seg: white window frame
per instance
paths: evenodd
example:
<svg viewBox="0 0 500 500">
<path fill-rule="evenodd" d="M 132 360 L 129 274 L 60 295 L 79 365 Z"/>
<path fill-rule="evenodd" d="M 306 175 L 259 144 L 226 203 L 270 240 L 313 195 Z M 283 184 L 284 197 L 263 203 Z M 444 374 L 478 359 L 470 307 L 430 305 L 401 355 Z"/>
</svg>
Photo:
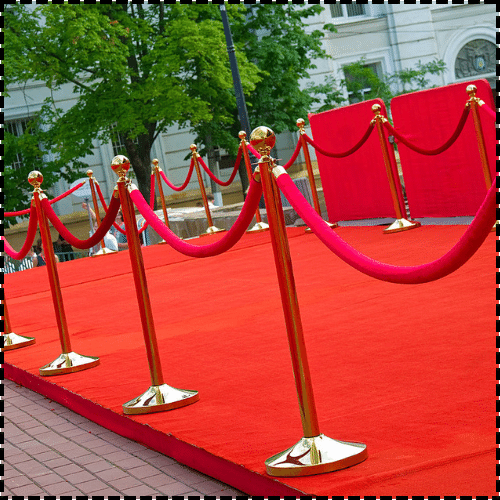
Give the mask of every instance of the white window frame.
<svg viewBox="0 0 500 500">
<path fill-rule="evenodd" d="M 335 5 L 340 5 L 342 9 L 342 16 L 334 17 L 332 14 L 331 7 L 329 10 L 330 15 L 334 22 L 339 24 L 344 23 L 356 22 L 362 20 L 373 17 L 371 4 L 358 4 L 364 7 L 364 14 L 356 15 L 352 16 L 348 16 L 347 8 L 347 4 L 338 2 L 335 4 L 331 4 L 328 6 Z"/>
</svg>

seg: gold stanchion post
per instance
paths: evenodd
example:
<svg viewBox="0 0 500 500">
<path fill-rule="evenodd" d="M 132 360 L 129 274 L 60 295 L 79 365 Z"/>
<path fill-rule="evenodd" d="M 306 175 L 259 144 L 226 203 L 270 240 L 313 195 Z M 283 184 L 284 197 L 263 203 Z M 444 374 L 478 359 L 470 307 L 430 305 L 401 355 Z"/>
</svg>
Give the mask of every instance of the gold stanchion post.
<svg viewBox="0 0 500 500">
<path fill-rule="evenodd" d="M 97 366 L 100 362 L 98 357 L 83 356 L 72 351 L 62 296 L 60 284 L 48 221 L 44 211 L 41 206 L 41 200 L 47 197 L 40 188 L 43 181 L 43 175 L 38 171 L 33 171 L 29 174 L 28 181 L 34 187 L 32 203 L 34 203 L 37 211 L 42 242 L 51 291 L 62 350 L 62 354 L 52 362 L 45 365 L 39 369 L 40 375 L 45 376 L 57 375 L 71 373 L 83 370 Z"/>
<path fill-rule="evenodd" d="M 477 87 L 473 84 L 467 86 L 466 91 L 469 96 L 469 100 L 467 101 L 466 106 L 470 107 L 472 113 L 478 147 L 484 177 L 487 190 L 489 190 L 492 184 L 491 172 L 489 166 L 489 165 L 484 136 L 480 117 L 478 111 L 478 107 L 485 105 L 484 101 L 476 97 Z M 491 231 L 495 231 L 500 221 L 496 221 Z"/>
<path fill-rule="evenodd" d="M 483 169 L 483 173 L 487 190 L 489 190 L 492 184 L 491 172 L 490 171 L 486 148 L 481 122 L 477 108 L 485 104 L 482 100 L 476 97 L 477 87 L 472 84 L 467 86 L 466 91 L 469 95 L 469 99 L 466 105 L 470 107 L 472 113 L 476 135 L 481 162 Z"/>
<path fill-rule="evenodd" d="M 397 220 L 388 227 L 383 230 L 384 233 L 392 233 L 399 232 L 419 227 L 421 226 L 420 222 L 407 220 L 402 213 L 397 192 L 395 181 L 392 170 L 383 128 L 383 123 L 388 120 L 381 113 L 381 104 L 374 104 L 372 107 L 375 116 L 371 123 L 376 126 L 379 137 L 383 159 L 385 165 L 392 198 L 397 218 Z"/>
<path fill-rule="evenodd" d="M 160 175 L 161 167 L 159 167 L 159 159 L 152 159 L 153 169 L 153 175 L 155 175 L 156 183 L 158 187 L 161 201 L 164 218 L 164 222 L 167 227 L 170 228 L 166 204 Z"/>
<path fill-rule="evenodd" d="M 198 180 L 204 206 L 208 223 L 208 227 L 205 234 L 202 235 L 202 236 L 219 232 L 226 231 L 223 229 L 221 229 L 214 226 L 213 223 L 209 207 L 203 180 L 198 160 L 199 155 L 197 152 L 197 147 L 195 144 L 191 144 L 190 148 L 192 152 L 192 156 Z"/>
<path fill-rule="evenodd" d="M 361 443 L 348 443 L 332 439 L 320 433 L 313 392 L 293 272 L 280 194 L 275 178 L 286 172 L 282 167 L 276 166 L 274 159 L 269 154 L 275 143 L 274 131 L 266 127 L 259 127 L 251 133 L 250 142 L 262 156 L 259 162 L 259 168 L 270 228 L 270 232 L 290 349 L 294 376 L 296 384 L 301 418 L 304 436 L 300 441 L 288 449 L 273 456 L 265 461 L 267 473 L 273 476 L 287 477 L 309 475 L 332 471 L 352 466 L 367 458 L 366 445 Z"/>
<path fill-rule="evenodd" d="M 246 140 L 246 131 L 240 131 L 238 135 L 241 141 L 240 146 L 242 149 L 242 153 L 244 160 L 247 173 L 249 180 L 252 176 L 252 171 L 250 159 L 248 149 L 248 143 Z M 256 212 L 256 224 L 246 232 L 256 232 L 265 231 L 269 229 L 269 225 L 262 220 L 259 207 L 257 207 Z"/>
<path fill-rule="evenodd" d="M 140 241 L 136 223 L 134 207 L 128 191 L 136 188 L 126 176 L 130 166 L 129 160 L 125 156 L 119 155 L 113 158 L 111 167 L 118 176 L 117 186 L 125 225 L 129 250 L 144 338 L 152 384 L 143 394 L 123 404 L 123 411 L 127 414 L 142 414 L 170 410 L 188 405 L 198 401 L 199 396 L 197 391 L 177 389 L 164 383 L 148 289 L 144 264 L 140 245 Z"/>
<path fill-rule="evenodd" d="M 89 181 L 95 214 L 97 225 L 100 226 L 101 222 L 98 203 L 95 188 L 95 184 L 97 181 L 93 175 L 93 171 L 89 169 L 85 174 L 89 177 Z M 93 254 L 93 256 L 105 254 L 110 253 L 116 252 L 105 247 L 104 240 L 101 240 L 100 243 L 101 249 L 97 253 Z"/>
<path fill-rule="evenodd" d="M 299 128 L 300 138 L 301 143 L 306 165 L 311 192 L 315 209 L 319 216 L 322 217 L 318 194 L 313 171 L 308 145 L 304 136 L 305 132 L 305 122 L 303 118 L 299 118 L 296 123 L 297 127 Z M 326 222 L 329 227 L 334 228 L 339 225 L 336 223 Z M 311 232 L 311 228 L 306 228 L 306 232 Z"/>
<path fill-rule="evenodd" d="M 33 344 L 36 342 L 36 338 L 18 335 L 11 330 L 10 318 L 8 312 L 6 300 L 2 300 L 4 311 L 3 315 L 4 319 L 3 345 L 2 350 L 4 351 L 16 349 L 28 346 Z"/>
</svg>

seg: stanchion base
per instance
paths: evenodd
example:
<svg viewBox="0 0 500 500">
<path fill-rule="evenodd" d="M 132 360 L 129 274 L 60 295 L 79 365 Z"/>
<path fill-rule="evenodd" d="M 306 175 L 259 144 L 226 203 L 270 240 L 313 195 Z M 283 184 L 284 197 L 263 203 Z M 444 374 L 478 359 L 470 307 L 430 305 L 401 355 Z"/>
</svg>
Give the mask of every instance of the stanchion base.
<svg viewBox="0 0 500 500">
<path fill-rule="evenodd" d="M 267 223 L 263 222 L 259 222 L 255 224 L 251 229 L 247 230 L 247 232 L 258 232 L 265 231 L 269 230 L 269 226 Z"/>
<path fill-rule="evenodd" d="M 33 344 L 37 341 L 35 338 L 23 336 L 18 335 L 12 332 L 3 335 L 3 346 L 2 350 L 4 351 L 16 349 L 28 346 Z"/>
<path fill-rule="evenodd" d="M 114 253 L 118 252 L 117 251 L 106 248 L 101 248 L 99 251 L 92 255 L 92 257 L 104 255 Z"/>
<path fill-rule="evenodd" d="M 55 360 L 39 369 L 40 376 L 48 376 L 72 373 L 88 369 L 99 365 L 100 361 L 98 357 L 83 356 L 74 352 L 63 353 Z"/>
<path fill-rule="evenodd" d="M 421 223 L 417 221 L 410 221 L 406 219 L 402 218 L 395 221 L 388 227 L 383 230 L 383 233 L 387 234 L 388 233 L 392 233 L 399 232 L 419 227 L 421 226 Z"/>
<path fill-rule="evenodd" d="M 214 226 L 211 226 L 207 228 L 206 232 L 200 235 L 200 236 L 204 236 L 220 232 L 222 232 L 226 231 L 225 229 L 221 229 Z"/>
<path fill-rule="evenodd" d="M 314 437 L 304 437 L 292 447 L 270 458 L 265 461 L 266 471 L 270 476 L 283 477 L 305 476 L 329 472 L 353 466 L 365 460 L 368 456 L 365 443 L 352 443 L 335 440 L 324 435 L 324 433 Z"/>
<path fill-rule="evenodd" d="M 325 222 L 329 227 L 333 229 L 337 227 L 338 227 L 338 223 L 333 223 L 325 221 Z M 312 229 L 309 227 L 308 226 L 305 230 L 306 233 L 312 232 Z"/>
<path fill-rule="evenodd" d="M 152 386 L 144 393 L 122 405 L 125 414 L 143 414 L 171 410 L 192 404 L 199 400 L 199 395 L 197 391 L 185 390 L 174 388 L 166 384 Z"/>
</svg>

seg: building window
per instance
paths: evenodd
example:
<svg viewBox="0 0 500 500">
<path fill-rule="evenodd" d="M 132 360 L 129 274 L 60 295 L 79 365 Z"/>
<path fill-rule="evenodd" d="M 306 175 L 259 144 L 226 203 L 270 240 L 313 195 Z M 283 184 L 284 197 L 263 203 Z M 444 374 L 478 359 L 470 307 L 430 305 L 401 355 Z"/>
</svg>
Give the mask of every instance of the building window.
<svg viewBox="0 0 500 500">
<path fill-rule="evenodd" d="M 457 56 L 455 63 L 455 76 L 457 79 L 483 77 L 487 74 L 496 72 L 496 45 L 489 41 L 482 39 L 478 39 L 470 42 L 463 46 Z"/>
<path fill-rule="evenodd" d="M 364 64 L 355 63 L 344 66 L 343 70 L 345 78 L 345 84 L 348 95 L 349 103 L 352 104 L 373 98 L 374 96 L 370 95 L 372 91 L 379 92 L 379 87 L 382 82 L 382 69 L 380 61 L 379 62 Z"/>
<path fill-rule="evenodd" d="M 114 156 L 121 155 L 126 155 L 125 135 L 119 132 L 113 131 L 112 146 Z M 131 142 L 138 145 L 138 137 Z"/>
<path fill-rule="evenodd" d="M 344 17 L 346 18 L 350 18 L 358 16 L 366 16 L 365 5 L 363 4 L 352 3 L 346 4 L 336 3 L 330 5 L 331 15 L 334 18 L 340 18 Z"/>
<path fill-rule="evenodd" d="M 27 119 L 22 119 L 10 121 L 5 121 L 5 128 L 6 132 L 16 137 L 20 137 L 27 132 L 33 134 L 34 134 L 33 126 L 31 123 L 32 119 L 25 118 Z M 24 164 L 23 158 L 21 153 L 16 153 L 12 162 L 10 166 L 14 169 L 21 169 Z"/>
</svg>

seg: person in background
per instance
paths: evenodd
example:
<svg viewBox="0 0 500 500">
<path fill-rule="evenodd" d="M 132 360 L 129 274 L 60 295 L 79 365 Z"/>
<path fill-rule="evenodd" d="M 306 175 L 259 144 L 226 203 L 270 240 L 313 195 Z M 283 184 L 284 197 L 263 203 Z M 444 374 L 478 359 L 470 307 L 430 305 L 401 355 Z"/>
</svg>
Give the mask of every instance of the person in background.
<svg viewBox="0 0 500 500">
<path fill-rule="evenodd" d="M 119 244 L 117 240 L 117 233 L 122 234 L 112 225 L 110 229 L 106 234 L 103 239 L 105 248 L 112 251 L 116 251 L 121 249 Z M 97 228 L 97 221 L 96 216 L 94 210 L 87 205 L 84 201 L 82 204 L 82 208 L 89 211 L 93 221 L 94 221 L 93 230 L 95 232 Z M 98 253 L 101 249 L 100 243 L 92 248 L 90 252 L 91 255 Z M 123 222 L 121 212 L 119 212 L 116 217 L 115 222 L 119 225 Z"/>
<path fill-rule="evenodd" d="M 33 248 L 33 253 L 31 258 L 32 258 L 33 267 L 38 267 L 47 265 L 46 264 L 46 259 L 41 239 L 38 239 L 36 244 Z M 56 255 L 54 255 L 56 262 L 59 262 L 59 257 Z"/>
<path fill-rule="evenodd" d="M 72 246 L 67 242 L 61 234 L 59 234 L 57 240 L 53 244 L 54 251 L 56 254 L 60 254 L 60 260 L 63 261 L 74 260 L 75 256 L 74 255 Z"/>
</svg>

